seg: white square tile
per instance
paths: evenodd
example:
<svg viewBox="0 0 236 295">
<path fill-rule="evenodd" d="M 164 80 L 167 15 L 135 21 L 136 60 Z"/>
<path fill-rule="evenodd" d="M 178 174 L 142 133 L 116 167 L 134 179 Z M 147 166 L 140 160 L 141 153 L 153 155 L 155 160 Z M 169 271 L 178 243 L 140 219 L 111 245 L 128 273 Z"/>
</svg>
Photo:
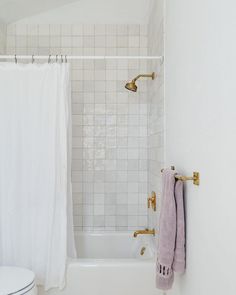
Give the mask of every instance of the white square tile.
<svg viewBox="0 0 236 295">
<path fill-rule="evenodd" d="M 131 48 L 139 48 L 140 44 L 140 40 L 139 36 L 129 36 L 128 42 L 128 46 Z"/>
<path fill-rule="evenodd" d="M 95 41 L 93 36 L 84 36 L 83 39 L 83 47 L 86 48 L 93 48 L 95 44 Z"/>
<path fill-rule="evenodd" d="M 72 26 L 69 24 L 62 24 L 61 27 L 61 35 L 64 36 L 70 36 L 71 38 L 72 32 Z"/>
<path fill-rule="evenodd" d="M 128 224 L 128 220 L 126 219 L 128 219 L 126 215 L 122 215 L 124 216 L 117 216 L 116 219 L 116 225 L 119 226 L 124 227 L 122 226 L 127 226 Z"/>
<path fill-rule="evenodd" d="M 72 39 L 72 47 L 83 47 L 83 37 L 81 36 L 73 36 Z"/>
<path fill-rule="evenodd" d="M 116 169 L 117 161 L 115 160 L 106 160 L 105 162 L 105 166 L 106 170 L 115 170 Z"/>
<path fill-rule="evenodd" d="M 116 216 L 105 216 L 105 226 L 110 226 L 108 227 L 116 226 Z"/>
<path fill-rule="evenodd" d="M 95 92 L 105 92 L 106 88 L 106 85 L 105 81 L 95 81 Z"/>
<path fill-rule="evenodd" d="M 96 24 L 95 27 L 95 36 L 101 35 L 105 35 L 106 33 L 106 25 L 102 24 Z"/>
<path fill-rule="evenodd" d="M 106 36 L 106 47 L 116 47 L 117 45 L 117 41 L 116 36 Z"/>
<path fill-rule="evenodd" d="M 7 33 L 8 37 L 10 35 L 15 35 L 16 33 L 16 25 L 14 24 L 8 24 L 7 27 Z"/>
<path fill-rule="evenodd" d="M 114 205 L 105 205 L 105 215 L 108 216 L 112 216 L 116 215 L 116 206 Z"/>
<path fill-rule="evenodd" d="M 137 149 L 131 148 L 133 149 L 128 149 L 128 159 L 139 159 L 139 150 Z"/>
<path fill-rule="evenodd" d="M 42 24 L 38 25 L 38 34 L 42 36 L 48 36 L 50 33 L 50 26 L 47 24 Z"/>
<path fill-rule="evenodd" d="M 95 80 L 100 81 L 104 81 L 106 78 L 106 71 L 104 70 L 96 70 L 95 73 Z"/>
<path fill-rule="evenodd" d="M 122 25 L 117 25 L 117 35 L 120 36 L 128 35 L 128 25 L 124 25 L 126 24 Z"/>
<path fill-rule="evenodd" d="M 137 227 L 139 224 L 139 217 L 134 215 L 135 216 L 128 216 L 128 226 L 133 226 Z"/>
<path fill-rule="evenodd" d="M 129 182 L 128 185 L 128 193 L 138 193 L 139 191 L 139 183 L 137 182 Z M 136 197 L 137 199 L 137 196 Z"/>
<path fill-rule="evenodd" d="M 83 35 L 86 35 L 84 36 L 89 35 L 94 35 L 94 29 L 95 29 L 94 25 L 90 24 L 84 24 L 83 27 Z"/>
<path fill-rule="evenodd" d="M 140 33 L 140 26 L 139 25 L 131 24 L 128 26 L 128 31 L 129 35 L 139 35 Z"/>
<path fill-rule="evenodd" d="M 39 26 L 36 24 L 29 24 L 28 27 L 28 34 L 27 32 L 28 36 L 37 36 L 39 33 Z"/>
<path fill-rule="evenodd" d="M 17 37 L 18 36 L 26 36 L 28 31 L 28 25 L 26 24 L 17 24 L 15 27 Z"/>
<path fill-rule="evenodd" d="M 117 25 L 109 24 L 110 25 L 106 25 L 106 35 L 116 35 L 117 33 Z"/>
<path fill-rule="evenodd" d="M 57 24 L 50 24 L 49 31 L 50 31 L 50 35 L 53 36 L 60 36 L 61 34 L 61 25 Z"/>
<path fill-rule="evenodd" d="M 116 120 L 116 115 L 107 115 L 106 118 L 106 125 L 116 125 L 117 121 Z"/>
<path fill-rule="evenodd" d="M 71 47 L 72 45 L 72 41 L 71 36 L 62 36 L 61 39 L 61 46 L 64 47 Z"/>
<path fill-rule="evenodd" d="M 10 47 L 15 47 L 16 43 L 16 39 L 15 36 L 11 36 L 11 35 L 7 37 L 7 45 L 8 49 Z M 1 43 L 1 39 L 0 41 Z"/>
<path fill-rule="evenodd" d="M 96 46 L 95 44 L 94 55 L 98 56 L 102 56 L 106 55 L 106 51 L 105 47 L 99 47 L 101 48 L 97 47 Z"/>
<path fill-rule="evenodd" d="M 83 34 L 83 25 L 77 24 L 73 24 L 71 28 L 71 34 L 74 36 L 82 36 Z"/>
<path fill-rule="evenodd" d="M 147 36 L 148 32 L 148 25 L 140 25 L 140 35 L 143 36 Z"/>
<path fill-rule="evenodd" d="M 84 215 L 83 218 L 83 226 L 86 227 L 91 226 L 92 228 L 93 224 L 94 218 L 92 214 L 90 215 Z"/>
<path fill-rule="evenodd" d="M 138 215 L 139 210 L 139 206 L 138 205 L 134 203 L 135 204 L 130 203 L 129 205 L 128 203 L 128 215 L 131 216 Z"/>
</svg>

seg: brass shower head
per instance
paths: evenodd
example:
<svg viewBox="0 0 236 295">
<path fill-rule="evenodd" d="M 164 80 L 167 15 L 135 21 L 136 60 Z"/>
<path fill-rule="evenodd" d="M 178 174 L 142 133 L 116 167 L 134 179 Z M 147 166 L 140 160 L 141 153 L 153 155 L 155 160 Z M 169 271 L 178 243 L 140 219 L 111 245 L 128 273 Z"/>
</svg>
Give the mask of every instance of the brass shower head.
<svg viewBox="0 0 236 295">
<path fill-rule="evenodd" d="M 137 90 L 137 85 L 136 85 L 134 80 L 133 80 L 130 82 L 126 83 L 125 88 L 131 91 L 136 92 Z"/>
<path fill-rule="evenodd" d="M 131 91 L 136 92 L 137 92 L 137 88 L 138 88 L 136 84 L 135 83 L 140 77 L 144 77 L 151 78 L 153 81 L 155 77 L 155 73 L 154 72 L 151 74 L 141 74 L 136 77 L 130 82 L 126 83 L 125 88 Z"/>
</svg>

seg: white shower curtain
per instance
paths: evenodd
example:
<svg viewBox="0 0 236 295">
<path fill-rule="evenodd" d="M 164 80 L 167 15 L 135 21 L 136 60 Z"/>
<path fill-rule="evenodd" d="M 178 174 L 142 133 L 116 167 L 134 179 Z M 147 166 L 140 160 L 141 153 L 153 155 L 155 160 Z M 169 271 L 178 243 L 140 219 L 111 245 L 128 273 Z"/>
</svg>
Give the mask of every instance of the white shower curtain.
<svg viewBox="0 0 236 295">
<path fill-rule="evenodd" d="M 65 273 L 67 256 L 75 257 L 75 251 L 72 224 L 72 206 L 70 172 L 70 141 L 71 133 L 69 64 L 28 64 L 0 63 L 0 70 L 0 264 L 5 265 L 27 267 L 35 272 L 38 283 L 44 285 L 45 289 L 56 287 L 63 288 L 65 281 Z"/>
</svg>

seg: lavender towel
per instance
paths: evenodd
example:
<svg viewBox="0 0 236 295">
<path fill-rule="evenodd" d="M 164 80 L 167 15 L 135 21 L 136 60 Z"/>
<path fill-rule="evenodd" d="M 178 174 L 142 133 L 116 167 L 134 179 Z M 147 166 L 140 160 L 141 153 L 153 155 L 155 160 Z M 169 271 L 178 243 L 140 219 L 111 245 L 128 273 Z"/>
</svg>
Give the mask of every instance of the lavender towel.
<svg viewBox="0 0 236 295">
<path fill-rule="evenodd" d="M 176 181 L 175 177 L 176 173 L 174 170 L 168 169 L 163 170 L 162 187 L 162 203 L 160 217 L 160 223 L 158 237 L 159 237 L 157 266 L 156 285 L 158 289 L 165 290 L 171 289 L 174 279 L 174 271 L 181 273 L 183 273 L 185 269 L 185 218 L 184 211 L 183 188 L 183 182 L 180 180 Z"/>
</svg>

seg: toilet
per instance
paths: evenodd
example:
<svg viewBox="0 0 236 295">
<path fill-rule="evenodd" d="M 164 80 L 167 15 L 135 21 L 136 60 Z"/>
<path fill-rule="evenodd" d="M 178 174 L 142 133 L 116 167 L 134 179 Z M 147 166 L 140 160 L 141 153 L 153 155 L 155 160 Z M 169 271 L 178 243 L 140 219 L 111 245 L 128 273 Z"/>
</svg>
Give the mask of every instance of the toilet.
<svg viewBox="0 0 236 295">
<path fill-rule="evenodd" d="M 30 295 L 37 295 L 37 288 L 35 284 L 35 274 L 31 271 L 27 269 L 18 267 L 11 267 L 3 266 L 1 267 L 0 268 L 0 295 L 8 295 L 12 294 L 17 295 L 21 295 L 25 294 Z"/>
</svg>

